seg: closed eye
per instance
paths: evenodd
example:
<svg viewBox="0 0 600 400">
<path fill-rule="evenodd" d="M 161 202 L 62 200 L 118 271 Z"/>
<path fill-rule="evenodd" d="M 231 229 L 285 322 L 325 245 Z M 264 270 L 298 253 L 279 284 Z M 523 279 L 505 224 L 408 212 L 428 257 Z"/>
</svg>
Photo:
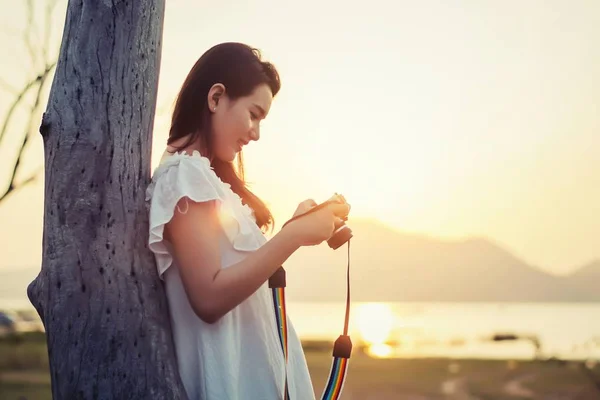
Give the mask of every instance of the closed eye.
<svg viewBox="0 0 600 400">
<path fill-rule="evenodd" d="M 260 106 L 257 104 L 253 104 L 253 105 L 260 113 L 259 115 L 263 118 L 267 117 L 266 116 L 265 110 Z M 258 116 L 257 114 L 253 114 L 255 115 L 255 118 L 259 117 Z"/>
</svg>

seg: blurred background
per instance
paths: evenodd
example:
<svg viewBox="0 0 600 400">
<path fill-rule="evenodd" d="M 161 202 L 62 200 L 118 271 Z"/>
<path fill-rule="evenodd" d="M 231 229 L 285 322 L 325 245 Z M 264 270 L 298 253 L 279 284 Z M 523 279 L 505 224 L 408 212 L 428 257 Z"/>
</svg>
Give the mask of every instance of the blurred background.
<svg viewBox="0 0 600 400">
<path fill-rule="evenodd" d="M 600 399 L 600 289 L 600 4 L 596 1 L 386 1 L 354 2 L 309 0 L 299 3 L 254 0 L 246 3 L 169 0 L 166 9 L 152 163 L 154 170 L 164 149 L 175 97 L 188 71 L 203 52 L 219 42 L 238 41 L 257 47 L 279 70 L 283 85 L 261 129 L 261 140 L 245 149 L 246 174 L 253 190 L 272 208 L 279 229 L 303 199 L 325 200 L 338 191 L 353 205 L 349 223 L 354 233 L 351 249 L 352 302 L 350 328 L 355 348 L 342 399 Z M 43 328 L 24 291 L 41 267 L 44 192 L 43 145 L 38 129 L 51 84 L 65 20 L 66 0 L 0 0 L 0 51 L 0 247 L 0 399 L 51 398 Z M 345 302 L 346 249 L 303 248 L 287 262 L 289 314 L 303 340 L 318 395 L 328 375 L 332 342 L 342 332 Z"/>
</svg>

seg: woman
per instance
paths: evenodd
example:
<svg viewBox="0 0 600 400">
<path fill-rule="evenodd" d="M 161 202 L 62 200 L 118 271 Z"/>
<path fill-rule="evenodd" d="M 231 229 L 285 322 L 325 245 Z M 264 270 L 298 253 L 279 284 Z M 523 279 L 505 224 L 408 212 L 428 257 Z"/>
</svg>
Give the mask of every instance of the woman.
<svg viewBox="0 0 600 400">
<path fill-rule="evenodd" d="M 292 400 L 314 399 L 314 393 L 301 345 L 292 323 L 288 321 L 288 359 L 286 364 L 279 340 L 268 279 L 299 247 L 319 244 L 329 238 L 342 217 L 348 214 L 350 207 L 341 201 L 292 221 L 268 241 L 263 233 L 273 224 L 272 215 L 264 203 L 244 185 L 241 148 L 260 137 L 260 123 L 268 114 L 273 98 L 280 89 L 279 75 L 272 64 L 262 61 L 260 51 L 239 43 L 224 43 L 211 48 L 196 63 L 185 80 L 176 102 L 166 150 L 148 189 L 150 208 L 150 228 L 149 247 L 155 254 L 159 276 L 165 283 L 180 375 L 190 399 L 284 399 L 287 392 Z M 316 204 L 308 199 L 299 205 L 294 216 L 304 213 Z M 237 170 L 232 164 L 237 157 Z"/>
</svg>

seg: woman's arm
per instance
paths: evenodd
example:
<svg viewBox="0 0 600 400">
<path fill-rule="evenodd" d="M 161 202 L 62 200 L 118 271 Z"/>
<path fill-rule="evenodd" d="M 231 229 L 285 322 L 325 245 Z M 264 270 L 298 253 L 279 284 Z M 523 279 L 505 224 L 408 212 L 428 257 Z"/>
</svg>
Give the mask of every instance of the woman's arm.
<svg viewBox="0 0 600 400">
<path fill-rule="evenodd" d="M 174 256 L 177 261 L 182 282 L 191 306 L 200 319 L 208 323 L 214 323 L 256 291 L 289 257 L 301 245 L 291 230 L 286 228 L 280 231 L 261 247 L 248 255 L 245 259 L 222 270 L 219 247 L 219 237 L 221 228 L 214 202 L 197 203 L 184 198 L 180 202 L 187 201 L 189 207 L 186 213 L 182 214 L 177 211 L 172 219 L 167 225 L 165 235 L 172 244 Z M 175 208 L 187 208 L 185 204 Z"/>
</svg>

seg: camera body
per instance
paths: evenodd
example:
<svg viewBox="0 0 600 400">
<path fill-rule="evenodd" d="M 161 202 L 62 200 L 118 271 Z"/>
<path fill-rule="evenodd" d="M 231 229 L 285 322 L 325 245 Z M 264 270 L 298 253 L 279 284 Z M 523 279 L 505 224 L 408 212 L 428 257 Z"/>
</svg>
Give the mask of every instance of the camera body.
<svg viewBox="0 0 600 400">
<path fill-rule="evenodd" d="M 344 223 L 342 224 L 327 241 L 329 247 L 335 250 L 341 246 L 349 241 L 353 236 L 351 229 Z"/>
<path fill-rule="evenodd" d="M 352 230 L 345 224 L 345 222 L 349 216 L 345 215 L 341 218 L 341 223 L 336 224 L 334 232 L 331 237 L 327 240 L 328 246 L 335 250 L 349 241 L 353 236 Z M 336 194 L 326 201 L 313 207 L 304 213 L 293 217 L 283 225 L 282 229 L 289 223 L 307 214 L 312 213 L 332 203 L 339 203 L 340 199 L 344 204 L 348 204 L 343 196 L 336 193 Z"/>
<path fill-rule="evenodd" d="M 329 247 L 335 250 L 343 245 L 349 241 L 353 236 L 352 230 L 345 224 L 345 220 L 347 220 L 347 214 L 343 219 L 340 226 L 337 226 L 333 234 L 327 241 Z M 342 203 L 347 203 L 343 195 L 335 193 L 333 197 L 325 204 L 331 201 L 340 200 L 344 202 Z"/>
</svg>

